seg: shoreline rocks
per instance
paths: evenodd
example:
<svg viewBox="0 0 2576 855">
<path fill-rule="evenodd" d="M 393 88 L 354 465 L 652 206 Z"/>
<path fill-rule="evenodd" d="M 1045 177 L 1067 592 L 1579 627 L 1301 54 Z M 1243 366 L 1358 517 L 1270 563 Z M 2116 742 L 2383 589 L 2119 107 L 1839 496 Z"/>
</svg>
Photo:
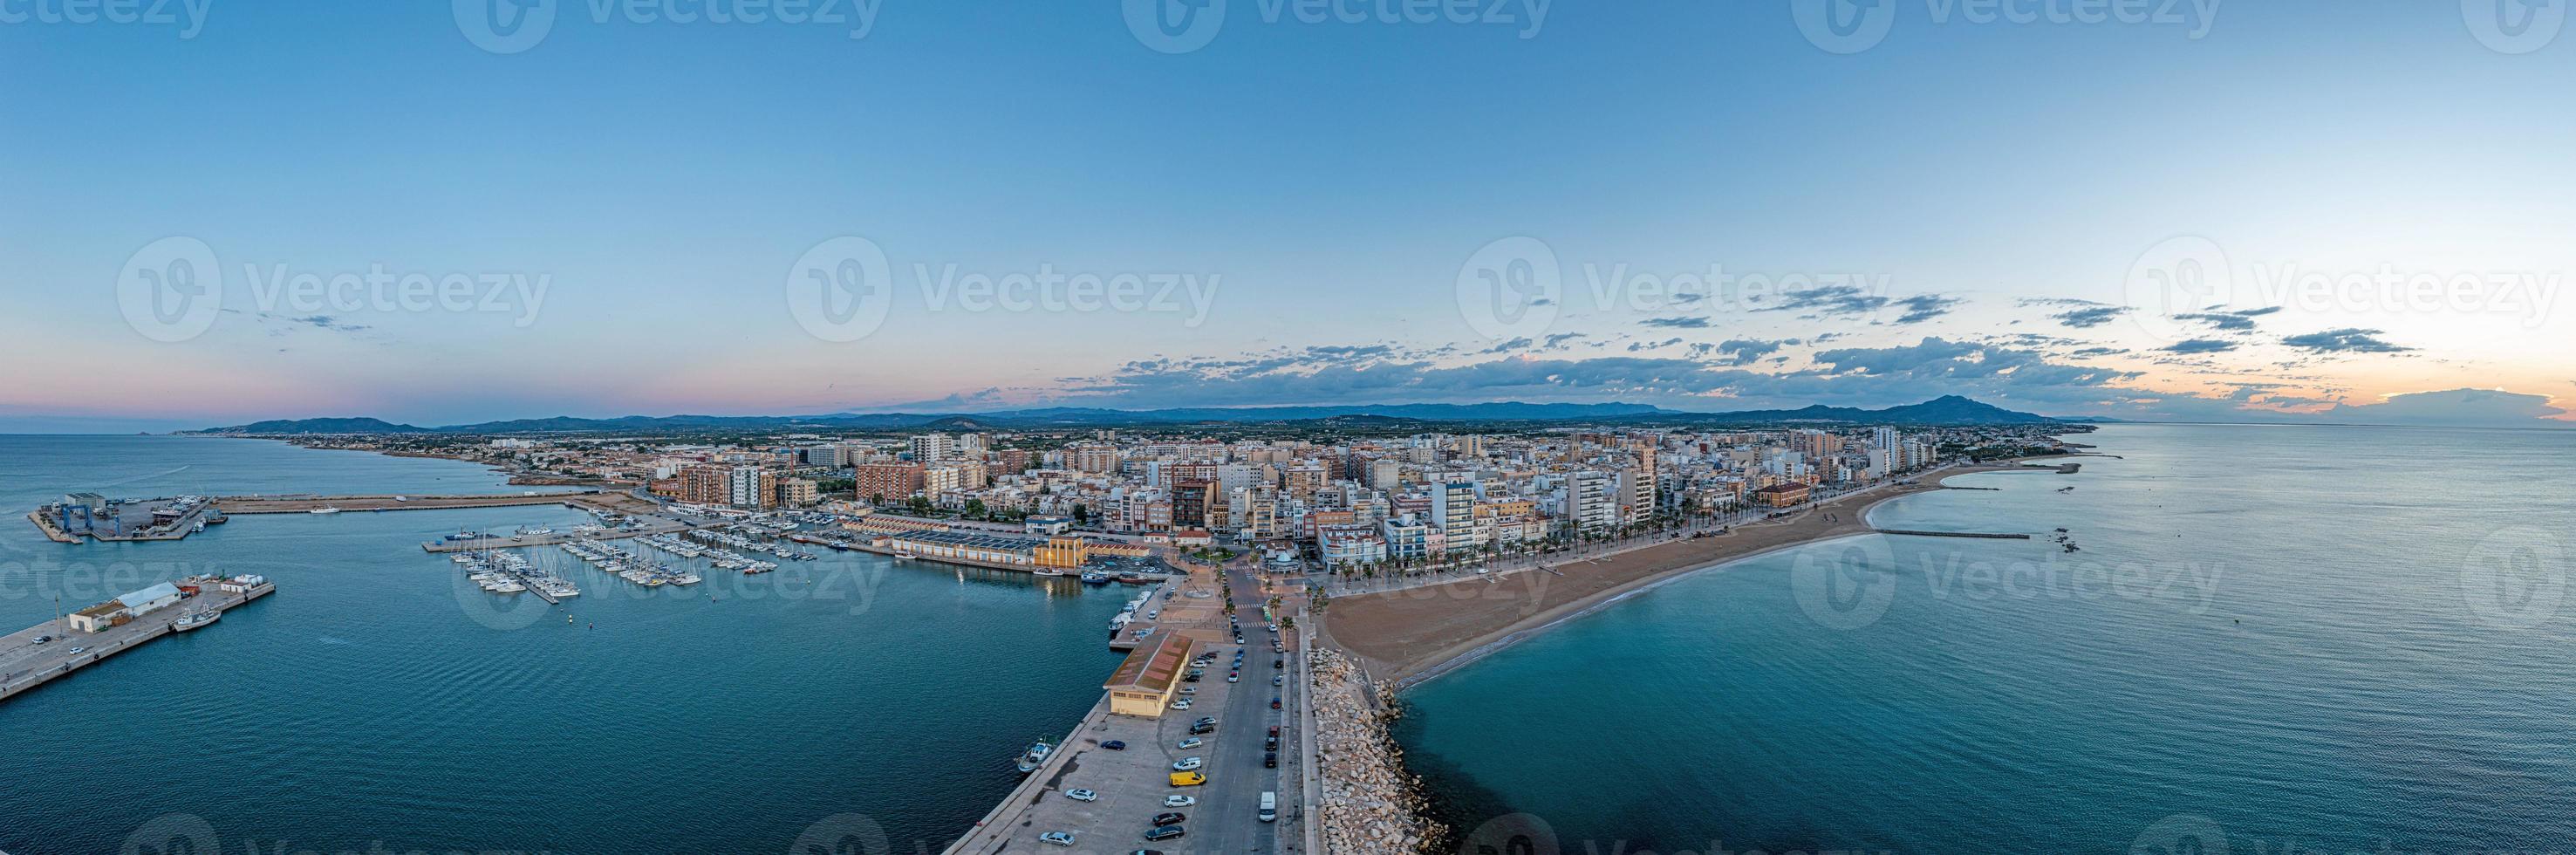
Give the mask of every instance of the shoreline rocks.
<svg viewBox="0 0 2576 855">
<path fill-rule="evenodd" d="M 1319 831 L 1325 855 L 1428 855 L 1446 835 L 1447 828 L 1429 818 L 1421 780 L 1405 771 L 1401 752 L 1386 727 L 1395 716 L 1392 692 L 1374 686 L 1343 652 L 1322 647 L 1311 653 L 1312 695 L 1317 721 L 1315 738 L 1319 775 Z"/>
</svg>

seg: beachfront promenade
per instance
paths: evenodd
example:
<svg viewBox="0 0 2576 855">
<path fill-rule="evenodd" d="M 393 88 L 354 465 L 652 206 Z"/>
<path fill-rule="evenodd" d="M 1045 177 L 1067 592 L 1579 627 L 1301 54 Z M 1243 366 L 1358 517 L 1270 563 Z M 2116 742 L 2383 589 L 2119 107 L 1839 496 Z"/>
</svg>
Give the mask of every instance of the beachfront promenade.
<svg viewBox="0 0 2576 855">
<path fill-rule="evenodd" d="M 1792 508 L 1745 507 L 1718 514 L 1694 517 L 1668 528 L 1657 529 L 1625 537 L 1572 544 L 1556 551 L 1504 555 L 1436 568 L 1405 571 L 1385 571 L 1373 578 L 1354 575 L 1333 576 L 1321 584 L 1328 595 L 1338 598 L 1427 587 L 1465 581 L 1495 581 L 1502 577 L 1533 569 L 1559 575 L 1570 565 L 1590 564 L 1631 551 L 1730 531 L 1743 526 L 1783 525 L 1817 509 L 1892 489 L 1904 492 L 1938 488 L 1938 478 L 1981 471 L 2001 471 L 2020 467 L 1959 467 L 1955 464 L 1944 464 L 1896 481 L 1888 481 L 1820 497 Z M 1830 517 L 1837 511 L 1821 511 Z"/>
<path fill-rule="evenodd" d="M 1332 596 L 1320 630 L 1329 643 L 1351 654 L 1373 679 L 1399 687 L 1412 685 L 1628 594 L 1696 569 L 1804 544 L 1876 531 L 1866 522 L 1867 510 L 1880 501 L 1941 488 L 1940 479 L 1965 474 L 2007 471 L 2050 473 L 2060 469 L 2010 463 L 1999 465 L 1951 465 L 1928 470 L 1902 482 L 1890 482 L 1821 499 L 1775 518 L 1765 516 L 1702 537 L 1654 535 L 1598 553 L 1554 553 L 1510 571 L 1487 575 L 1452 573 L 1445 579 L 1406 579 L 1380 589 Z"/>
</svg>

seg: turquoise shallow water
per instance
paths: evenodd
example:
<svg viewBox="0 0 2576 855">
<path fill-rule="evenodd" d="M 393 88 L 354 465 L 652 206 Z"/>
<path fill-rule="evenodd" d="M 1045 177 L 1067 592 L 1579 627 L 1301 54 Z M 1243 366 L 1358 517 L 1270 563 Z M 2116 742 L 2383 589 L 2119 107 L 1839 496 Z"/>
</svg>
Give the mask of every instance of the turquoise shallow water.
<svg viewBox="0 0 2576 855">
<path fill-rule="evenodd" d="M 74 607 L 190 572 L 266 573 L 280 591 L 197 633 L 163 639 L 0 705 L 0 849 L 18 855 L 128 851 L 299 851 L 786 852 L 799 840 L 881 829 L 888 852 L 938 851 L 1016 783 L 1008 762 L 1032 737 L 1062 733 L 1093 703 L 1118 656 L 1100 643 L 1126 592 L 840 554 L 751 578 L 709 572 L 705 585 L 650 594 L 600 573 L 575 575 L 585 594 L 554 610 L 525 595 L 506 601 L 459 584 L 453 564 L 416 546 L 458 528 L 565 527 L 585 517 L 562 507 L 242 517 L 178 544 L 65 546 L 44 541 L 18 514 L 69 489 L 141 496 L 194 492 L 433 493 L 501 490 L 501 478 L 478 466 L 216 438 L 0 436 L 0 627 L 23 628 L 51 617 L 57 591 Z"/>
<path fill-rule="evenodd" d="M 2576 598 L 2567 590 L 2569 537 L 2576 537 L 2576 434 L 2461 430 L 2133 425 L 2109 427 L 2087 439 L 2125 460 L 2088 459 L 2080 476 L 2005 474 L 1953 478 L 1951 484 L 1999 489 L 1929 493 L 1880 505 L 1873 522 L 1895 528 L 2041 533 L 2033 542 L 1866 537 L 1740 562 L 1641 594 L 1414 689 L 1398 735 L 1470 845 L 1531 852 L 1864 850 L 1902 852 L 2522 852 L 2576 850 Z M 2063 526 L 2083 551 L 2066 554 L 2046 536 Z"/>
</svg>

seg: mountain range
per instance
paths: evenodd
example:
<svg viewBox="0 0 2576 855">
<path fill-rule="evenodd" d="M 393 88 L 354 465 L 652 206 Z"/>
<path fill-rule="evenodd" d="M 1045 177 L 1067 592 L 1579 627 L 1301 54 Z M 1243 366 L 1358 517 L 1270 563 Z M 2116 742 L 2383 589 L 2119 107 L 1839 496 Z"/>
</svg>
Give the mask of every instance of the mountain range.
<svg viewBox="0 0 2576 855">
<path fill-rule="evenodd" d="M 428 427 L 364 418 L 318 418 L 263 421 L 191 432 L 226 435 L 631 433 L 786 430 L 803 428 L 854 430 L 952 430 L 1069 428 L 1129 425 L 1226 424 L 1336 420 L 1440 422 L 1578 422 L 1612 420 L 1635 424 L 1865 423 L 1899 425 L 1971 425 L 2046 424 L 2062 420 L 2002 408 L 1956 395 L 1877 410 L 1816 405 L 1796 409 L 1708 412 L 1670 410 L 1649 405 L 1498 402 L 1467 404 L 1412 404 L 1337 406 L 1208 407 L 1138 410 L 1062 407 L 970 413 L 843 413 L 801 416 L 631 416 L 601 419 L 562 416 Z"/>
</svg>

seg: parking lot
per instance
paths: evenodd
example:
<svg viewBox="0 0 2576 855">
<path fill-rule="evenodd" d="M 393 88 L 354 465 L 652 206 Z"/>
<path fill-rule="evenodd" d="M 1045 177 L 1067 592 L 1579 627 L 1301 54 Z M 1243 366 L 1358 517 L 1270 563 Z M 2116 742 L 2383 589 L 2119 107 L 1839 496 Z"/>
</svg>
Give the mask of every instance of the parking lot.
<svg viewBox="0 0 2576 855">
<path fill-rule="evenodd" d="M 1201 680 L 1180 684 L 1190 709 L 1172 709 L 1155 719 L 1107 714 L 1106 704 L 1096 707 L 1042 768 L 977 829 L 948 851 L 963 853 L 1021 852 L 1126 853 L 1139 849 L 1225 853 L 1273 851 L 1279 823 L 1264 823 L 1257 818 L 1260 794 L 1276 791 L 1281 821 L 1288 821 L 1299 803 L 1293 777 L 1284 791 L 1282 773 L 1296 770 L 1295 737 L 1284 724 L 1291 710 L 1271 710 L 1271 699 L 1284 696 L 1286 670 L 1272 665 L 1285 657 L 1271 649 L 1272 636 L 1258 618 L 1257 594 L 1238 583 L 1234 593 L 1247 644 L 1235 646 L 1216 597 L 1195 600 L 1178 623 L 1167 605 L 1162 624 L 1201 641 L 1195 656 L 1208 657 Z M 1201 757 L 1205 785 L 1171 787 L 1172 764 L 1187 757 Z M 1143 836 L 1158 814 L 1182 813 L 1183 837 L 1148 842 Z M 1196 720 L 1213 717 L 1218 727 L 1189 749 L 1179 747 Z M 1264 766 L 1265 743 L 1271 726 L 1282 726 L 1278 768 Z M 1236 650 L 1245 650 L 1240 683 L 1225 682 Z M 1051 832 L 1070 832 L 1072 844 L 1060 850 L 1040 838 Z M 1202 570 L 1191 586 L 1215 592 L 1213 573 Z M 1172 796 L 1188 797 L 1190 805 L 1166 805 Z M 1072 798 L 1076 790 L 1088 790 L 1089 800 Z M 1116 741 L 1123 749 L 1103 747 Z"/>
</svg>

